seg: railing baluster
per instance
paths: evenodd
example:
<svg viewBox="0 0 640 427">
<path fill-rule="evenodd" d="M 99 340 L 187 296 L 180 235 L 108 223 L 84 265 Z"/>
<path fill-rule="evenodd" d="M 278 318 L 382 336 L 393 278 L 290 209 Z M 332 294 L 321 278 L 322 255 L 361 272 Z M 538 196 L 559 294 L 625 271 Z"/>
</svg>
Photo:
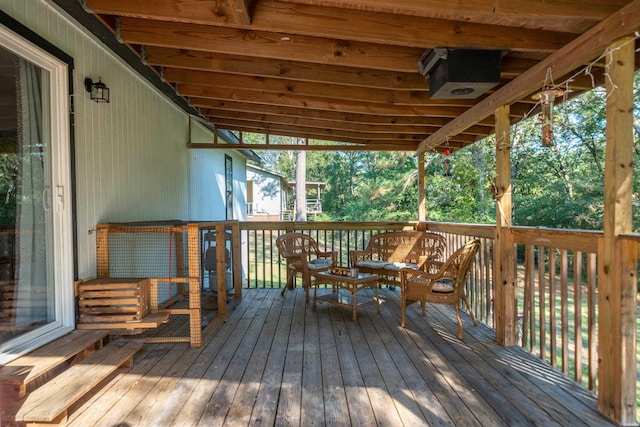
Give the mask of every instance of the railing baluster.
<svg viewBox="0 0 640 427">
<path fill-rule="evenodd" d="M 561 332 L 562 370 L 565 375 L 569 375 L 569 335 L 568 312 L 568 258 L 566 249 L 562 249 L 560 252 L 560 288 L 561 294 L 560 298 L 561 304 Z"/>
<path fill-rule="evenodd" d="M 582 383 L 583 373 L 582 375 L 583 365 L 583 343 L 582 320 L 582 279 L 583 259 L 581 250 L 574 253 L 574 276 L 573 280 L 574 292 L 574 307 L 575 311 L 574 320 L 575 366 L 574 380 L 579 383 Z"/>
</svg>

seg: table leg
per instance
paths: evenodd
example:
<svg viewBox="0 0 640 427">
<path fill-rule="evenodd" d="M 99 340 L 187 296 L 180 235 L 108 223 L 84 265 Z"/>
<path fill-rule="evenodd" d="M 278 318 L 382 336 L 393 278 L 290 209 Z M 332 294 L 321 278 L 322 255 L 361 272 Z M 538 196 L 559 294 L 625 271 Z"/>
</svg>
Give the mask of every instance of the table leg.
<svg viewBox="0 0 640 427">
<path fill-rule="evenodd" d="M 354 322 L 357 318 L 356 309 L 357 311 L 356 293 L 357 295 L 357 286 L 356 286 L 351 289 L 353 296 L 353 308 L 352 319 Z"/>
<path fill-rule="evenodd" d="M 318 288 L 317 283 L 315 287 L 314 285 L 314 291 L 313 295 L 312 308 L 313 311 L 316 311 L 316 302 L 317 286 Z"/>
</svg>

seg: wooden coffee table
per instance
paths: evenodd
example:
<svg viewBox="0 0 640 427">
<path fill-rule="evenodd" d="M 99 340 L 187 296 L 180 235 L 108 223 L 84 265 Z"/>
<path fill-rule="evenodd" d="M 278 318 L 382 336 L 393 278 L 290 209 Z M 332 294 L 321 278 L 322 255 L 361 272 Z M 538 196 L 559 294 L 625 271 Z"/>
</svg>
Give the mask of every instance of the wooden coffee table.
<svg viewBox="0 0 640 427">
<path fill-rule="evenodd" d="M 356 309 L 373 304 L 377 304 L 377 313 L 380 313 L 380 307 L 378 293 L 378 284 L 379 276 L 374 274 L 364 274 L 360 273 L 355 277 L 343 276 L 324 271 L 313 273 L 315 279 L 312 309 L 316 311 L 316 301 L 320 300 L 334 305 L 352 309 L 352 319 L 357 320 Z M 322 284 L 332 284 L 335 290 L 329 294 L 317 295 L 317 287 Z M 375 298 L 360 295 L 362 296 L 357 300 L 357 292 L 366 288 L 370 288 L 374 290 L 375 294 Z M 351 295 L 340 294 L 341 289 L 348 291 Z"/>
</svg>

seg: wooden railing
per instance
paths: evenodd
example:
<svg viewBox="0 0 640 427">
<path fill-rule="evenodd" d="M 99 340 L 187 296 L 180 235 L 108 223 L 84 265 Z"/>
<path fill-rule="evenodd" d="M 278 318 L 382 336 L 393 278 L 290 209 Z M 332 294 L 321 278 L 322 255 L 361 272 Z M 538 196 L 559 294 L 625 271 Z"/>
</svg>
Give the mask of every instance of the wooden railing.
<svg viewBox="0 0 640 427">
<path fill-rule="evenodd" d="M 520 346 L 570 376 L 576 381 L 595 391 L 597 370 L 597 250 L 601 232 L 558 230 L 524 227 L 512 227 L 517 253 L 516 261 L 518 334 Z M 275 247 L 275 240 L 279 234 L 294 230 L 306 231 L 319 242 L 321 249 L 338 251 L 341 265 L 348 266 L 348 251 L 363 249 L 372 233 L 402 229 L 426 229 L 446 235 L 447 241 L 446 257 L 472 237 L 480 238 L 482 244 L 467 285 L 467 292 L 476 316 L 487 325 L 494 326 L 494 269 L 493 250 L 495 227 L 491 225 L 477 225 L 427 222 L 418 224 L 414 222 L 368 223 L 320 223 L 312 222 L 262 223 L 240 223 L 243 246 L 243 259 L 246 287 L 277 288 L 284 285 L 286 274 L 285 267 Z"/>
</svg>

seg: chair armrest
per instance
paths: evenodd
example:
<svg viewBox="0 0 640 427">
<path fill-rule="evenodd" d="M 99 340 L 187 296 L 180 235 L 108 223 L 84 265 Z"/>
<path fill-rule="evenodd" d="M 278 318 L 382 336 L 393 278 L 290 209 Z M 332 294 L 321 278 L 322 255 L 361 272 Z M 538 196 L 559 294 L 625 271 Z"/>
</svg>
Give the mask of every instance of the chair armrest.
<svg viewBox="0 0 640 427">
<path fill-rule="evenodd" d="M 444 277 L 444 271 L 439 270 L 434 273 L 427 272 L 410 268 L 402 268 L 399 273 L 400 275 L 400 280 L 403 284 L 407 280 L 419 278 L 424 280 L 430 284 L 432 282 Z"/>
<path fill-rule="evenodd" d="M 338 252 L 336 251 L 318 251 L 315 255 L 319 258 L 331 258 L 334 266 L 338 265 L 337 264 L 338 258 Z"/>
<path fill-rule="evenodd" d="M 372 252 L 367 250 L 357 250 L 353 251 L 350 251 L 349 254 L 350 265 L 355 267 L 355 263 L 359 260 L 367 259 L 370 260 L 372 256 Z"/>
<path fill-rule="evenodd" d="M 419 269 L 423 271 L 424 272 L 431 274 L 435 274 L 441 269 L 444 264 L 444 262 L 437 261 L 429 259 L 427 259 L 424 264 L 421 265 Z"/>
</svg>

